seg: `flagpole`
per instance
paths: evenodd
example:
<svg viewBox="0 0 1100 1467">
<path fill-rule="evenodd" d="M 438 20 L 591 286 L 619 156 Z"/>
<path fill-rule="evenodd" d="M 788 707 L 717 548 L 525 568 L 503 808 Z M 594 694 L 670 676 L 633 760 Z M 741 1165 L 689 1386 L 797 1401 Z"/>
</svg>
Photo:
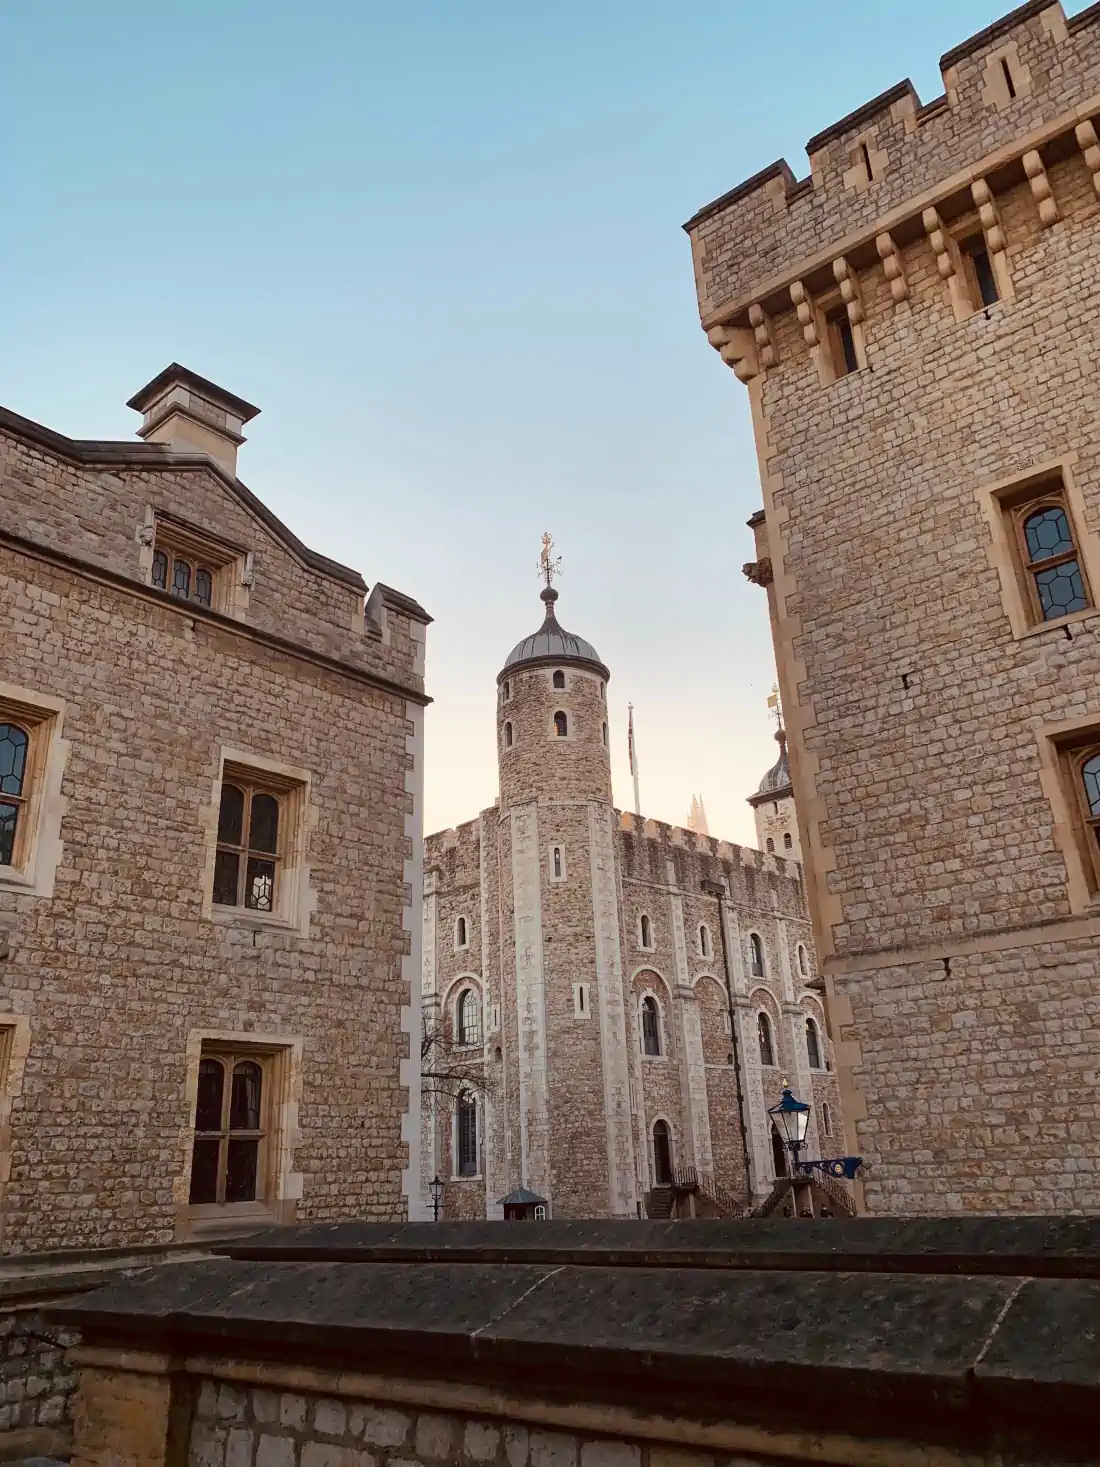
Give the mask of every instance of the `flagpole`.
<svg viewBox="0 0 1100 1467">
<path fill-rule="evenodd" d="M 633 711 L 633 704 L 628 704 L 628 742 L 630 765 L 633 778 L 633 783 L 635 814 L 640 817 L 641 813 L 639 782 L 639 768 L 634 734 Z"/>
</svg>

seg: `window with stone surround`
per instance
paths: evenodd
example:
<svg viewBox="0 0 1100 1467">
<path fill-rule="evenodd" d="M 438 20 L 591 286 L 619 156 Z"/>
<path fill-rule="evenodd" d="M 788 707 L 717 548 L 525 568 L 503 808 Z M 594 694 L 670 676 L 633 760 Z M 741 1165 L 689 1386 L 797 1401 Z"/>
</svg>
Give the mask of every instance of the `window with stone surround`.
<svg viewBox="0 0 1100 1467">
<path fill-rule="evenodd" d="M 1074 833 L 1082 861 L 1086 886 L 1094 900 L 1100 892 L 1100 727 L 1085 730 L 1061 744 L 1059 751 L 1064 779 L 1069 797 L 1070 818 L 1074 826 Z"/>
<path fill-rule="evenodd" d="M 479 1170 L 479 1130 L 477 1097 L 472 1091 L 466 1090 L 459 1095 L 455 1108 L 454 1151 L 454 1174 L 460 1178 L 477 1177 Z"/>
<path fill-rule="evenodd" d="M 573 983 L 574 1011 L 574 1018 L 579 1019 L 586 1019 L 590 1017 L 590 1004 L 589 985 L 583 982 Z"/>
<path fill-rule="evenodd" d="M 567 876 L 566 860 L 564 846 L 559 843 L 554 843 L 549 848 L 548 854 L 549 874 L 550 882 L 559 883 L 566 881 Z"/>
<path fill-rule="evenodd" d="M 18 695 L 14 687 L 10 698 L 0 687 L 0 886 L 10 886 L 35 894 L 50 895 L 59 851 L 60 813 L 60 779 L 64 761 L 59 739 L 60 703 L 51 699 L 49 707 Z"/>
<path fill-rule="evenodd" d="M 513 745 L 513 724 L 509 721 L 504 724 L 503 734 L 504 742 L 504 747 L 509 750 Z"/>
<path fill-rule="evenodd" d="M 642 950 L 653 951 L 654 946 L 651 921 L 648 914 L 642 913 L 639 918 L 639 944 Z"/>
<path fill-rule="evenodd" d="M 793 849 L 793 837 L 789 832 L 785 832 L 783 838 L 784 849 L 789 851 Z"/>
<path fill-rule="evenodd" d="M 204 1043 L 199 1066 L 189 1197 L 190 1205 L 232 1205 L 260 1201 L 268 1194 L 272 1072 L 280 1057 L 275 1054 L 223 1047 Z"/>
<path fill-rule="evenodd" d="M 831 1136 L 832 1132 L 832 1126 L 831 1109 L 828 1102 L 823 1102 L 821 1106 L 822 1131 L 824 1136 Z"/>
<path fill-rule="evenodd" d="M 651 995 L 645 995 L 640 1004 L 640 1018 L 643 1055 L 657 1057 L 662 1055 L 660 1013 L 656 999 Z"/>
<path fill-rule="evenodd" d="M 469 931 L 467 918 L 463 915 L 456 917 L 454 928 L 454 947 L 456 951 L 469 947 Z"/>
<path fill-rule="evenodd" d="M 750 971 L 753 976 L 762 977 L 765 973 L 765 965 L 763 944 L 759 934 L 752 932 L 749 936 L 750 962 Z"/>
<path fill-rule="evenodd" d="M 822 1051 L 817 1023 L 813 1017 L 807 1017 L 805 1026 L 808 1061 L 811 1069 L 818 1070 L 823 1069 L 822 1056 Z"/>
<path fill-rule="evenodd" d="M 511 684 L 509 680 L 505 680 L 502 685 L 502 702 L 508 702 L 511 700 Z"/>
<path fill-rule="evenodd" d="M 1047 491 L 1014 507 L 1012 517 L 1017 537 L 1017 545 L 1034 620 L 1044 622 L 1087 609 L 1092 605 L 1064 495 L 1059 488 L 1051 486 Z"/>
<path fill-rule="evenodd" d="M 704 923 L 699 926 L 698 933 L 699 951 L 702 957 L 709 958 L 713 955 L 712 942 L 709 927 Z"/>
<path fill-rule="evenodd" d="M 774 1067 L 776 1063 L 776 1057 L 773 1032 L 770 1016 L 765 1012 L 761 1011 L 758 1015 L 758 1035 L 761 1064 L 766 1067 Z"/>
<path fill-rule="evenodd" d="M 552 685 L 555 690 L 564 690 L 566 686 L 566 679 L 564 671 L 560 670 L 555 670 L 552 676 Z"/>
<path fill-rule="evenodd" d="M 775 850 L 774 840 L 770 837 L 766 839 L 766 853 L 773 854 Z"/>
<path fill-rule="evenodd" d="M 826 312 L 825 320 L 827 336 L 835 379 L 857 372 L 860 366 L 853 327 L 849 319 L 846 306 L 840 305 Z"/>
<path fill-rule="evenodd" d="M 231 612 L 234 586 L 250 578 L 251 557 L 244 548 L 215 538 L 181 520 L 157 512 L 151 527 L 143 533 L 143 538 L 151 538 L 151 557 L 148 562 L 149 584 L 182 600 L 223 612 Z"/>
<path fill-rule="evenodd" d="M 568 738 L 568 720 L 567 715 L 564 711 L 558 710 L 553 714 L 553 721 L 555 737 L 560 738 Z"/>
<path fill-rule="evenodd" d="M 807 976 L 809 972 L 808 958 L 807 951 L 804 945 L 799 943 L 797 949 L 797 954 L 800 975 Z"/>
<path fill-rule="evenodd" d="M 480 997 L 474 989 L 466 988 L 459 994 L 456 1004 L 456 1020 L 455 1024 L 456 1044 L 461 1047 L 479 1046 L 482 1042 L 481 1005 Z"/>
</svg>

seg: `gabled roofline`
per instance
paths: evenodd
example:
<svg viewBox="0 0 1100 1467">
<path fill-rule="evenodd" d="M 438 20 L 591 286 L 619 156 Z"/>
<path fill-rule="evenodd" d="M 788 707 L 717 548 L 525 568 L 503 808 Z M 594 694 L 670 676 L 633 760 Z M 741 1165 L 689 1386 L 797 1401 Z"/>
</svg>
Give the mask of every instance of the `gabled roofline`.
<svg viewBox="0 0 1100 1467">
<path fill-rule="evenodd" d="M 73 463 L 102 468 L 118 467 L 180 471 L 201 471 L 214 474 L 237 500 L 304 566 L 365 595 L 369 587 L 360 573 L 309 548 L 240 480 L 230 475 L 207 455 L 175 452 L 161 445 L 110 440 L 74 440 L 0 406 L 0 430 L 7 430 L 12 436 L 29 442 Z"/>
</svg>

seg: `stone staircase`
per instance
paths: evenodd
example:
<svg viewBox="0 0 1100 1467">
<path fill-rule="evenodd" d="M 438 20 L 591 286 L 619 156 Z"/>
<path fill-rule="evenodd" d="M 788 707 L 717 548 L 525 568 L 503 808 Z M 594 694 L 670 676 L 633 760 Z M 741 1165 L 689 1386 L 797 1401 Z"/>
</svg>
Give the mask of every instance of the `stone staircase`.
<svg viewBox="0 0 1100 1467">
<path fill-rule="evenodd" d="M 673 1205 L 673 1188 L 669 1185 L 654 1186 L 647 1195 L 645 1201 L 646 1216 L 650 1219 L 666 1220 L 671 1218 Z"/>
</svg>

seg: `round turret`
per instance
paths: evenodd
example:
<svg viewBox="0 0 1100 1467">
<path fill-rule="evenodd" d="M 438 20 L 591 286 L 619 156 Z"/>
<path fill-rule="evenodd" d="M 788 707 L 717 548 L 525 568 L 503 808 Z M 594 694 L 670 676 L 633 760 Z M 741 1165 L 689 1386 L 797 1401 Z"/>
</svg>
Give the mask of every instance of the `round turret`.
<svg viewBox="0 0 1100 1467">
<path fill-rule="evenodd" d="M 776 763 L 767 770 L 754 794 L 748 797 L 748 802 L 753 808 L 759 846 L 768 854 L 774 854 L 801 861 L 801 847 L 785 731 L 781 725 L 774 735 L 781 748 Z"/>
<path fill-rule="evenodd" d="M 611 801 L 608 720 L 606 690 L 610 673 L 590 643 L 564 630 L 555 617 L 558 592 L 549 586 L 540 593 L 546 611 L 541 627 L 512 648 L 498 677 L 498 739 L 501 807 L 538 798 Z"/>
</svg>

